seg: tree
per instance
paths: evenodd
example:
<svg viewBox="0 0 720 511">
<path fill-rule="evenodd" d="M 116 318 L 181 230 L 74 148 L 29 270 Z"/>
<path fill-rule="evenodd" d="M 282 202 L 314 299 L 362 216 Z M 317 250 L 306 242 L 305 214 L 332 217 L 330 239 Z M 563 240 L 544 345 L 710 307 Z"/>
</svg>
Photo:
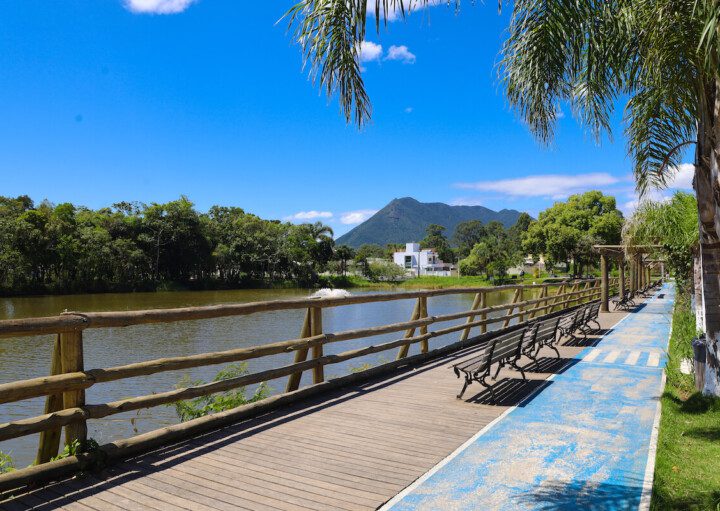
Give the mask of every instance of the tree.
<svg viewBox="0 0 720 511">
<path fill-rule="evenodd" d="M 626 110 L 628 150 L 632 158 L 638 189 L 642 192 L 653 186 L 664 186 L 689 145 L 695 145 L 695 189 L 697 197 L 708 364 L 706 392 L 720 395 L 720 195 L 715 191 L 720 178 L 720 14 L 716 0 L 611 0 L 604 2 L 574 2 L 519 0 L 513 3 L 509 34 L 503 46 L 499 69 L 509 101 L 542 144 L 552 141 L 561 103 L 567 101 L 579 122 L 598 140 L 610 131 L 611 116 L 618 100 L 628 98 Z M 370 119 L 371 109 L 361 74 L 359 48 L 366 35 L 368 3 L 363 0 L 300 0 L 287 14 L 313 78 L 332 96 L 337 92 L 344 118 L 361 126 Z M 390 16 L 404 18 L 409 8 L 405 0 L 379 0 L 370 6 L 378 33 Z M 411 5 L 419 9 L 435 4 L 430 0 L 419 0 Z M 451 2 L 459 9 L 460 0 Z"/>
<path fill-rule="evenodd" d="M 605 196 L 600 191 L 591 191 L 580 195 L 573 195 L 565 202 L 557 202 L 551 207 L 541 212 L 536 222 L 531 223 L 522 237 L 522 247 L 525 252 L 537 255 L 543 254 L 552 263 L 575 261 L 575 274 L 581 273 L 584 266 L 590 264 L 596 257 L 591 249 L 593 244 L 618 244 L 620 240 L 623 218 L 621 212 L 616 209 L 615 197 Z"/>
<path fill-rule="evenodd" d="M 488 233 L 480 220 L 472 220 L 470 221 L 462 222 L 457 225 L 453 238 L 454 242 L 457 247 L 457 254 L 460 259 L 467 257 L 474 246 L 484 238 Z"/>
<path fill-rule="evenodd" d="M 517 250 L 521 250 L 522 237 L 529 228 L 533 221 L 532 217 L 527 213 L 523 212 L 518 217 L 514 225 L 508 229 L 508 236 L 510 240 L 517 248 Z"/>
<path fill-rule="evenodd" d="M 370 263 L 369 259 L 384 259 L 386 254 L 384 249 L 380 246 L 376 244 L 363 244 L 356 250 L 354 258 L 355 262 L 361 269 L 363 275 L 369 278 L 371 274 L 370 267 Z"/>
<path fill-rule="evenodd" d="M 702 292 L 699 272 L 695 273 L 694 268 L 699 268 L 698 254 L 699 244 L 699 237 L 697 225 L 697 201 L 693 194 L 677 191 L 669 201 L 643 201 L 623 227 L 623 242 L 626 246 L 659 244 L 663 246 L 663 251 L 666 255 L 665 259 L 669 270 L 675 279 L 679 292 L 688 292 L 695 275 L 695 289 L 697 317 L 702 318 Z"/>
<path fill-rule="evenodd" d="M 426 237 L 421 241 L 421 245 L 425 248 L 431 248 L 435 250 L 441 260 L 445 262 L 453 262 L 453 254 L 447 239 L 444 234 L 446 228 L 440 225 L 434 224 L 430 224 L 426 229 Z"/>
<path fill-rule="evenodd" d="M 464 275 L 480 275 L 484 273 L 488 279 L 498 282 L 504 281 L 508 269 L 521 262 L 522 256 L 508 236 L 504 232 L 500 235 L 487 236 L 475 245 L 468 256 L 459 262 L 460 272 Z"/>
<path fill-rule="evenodd" d="M 347 272 L 347 267 L 348 261 L 352 260 L 355 256 L 355 251 L 350 247 L 346 245 L 341 245 L 335 249 L 335 259 L 340 262 L 340 271 L 342 276 L 345 276 Z"/>
</svg>

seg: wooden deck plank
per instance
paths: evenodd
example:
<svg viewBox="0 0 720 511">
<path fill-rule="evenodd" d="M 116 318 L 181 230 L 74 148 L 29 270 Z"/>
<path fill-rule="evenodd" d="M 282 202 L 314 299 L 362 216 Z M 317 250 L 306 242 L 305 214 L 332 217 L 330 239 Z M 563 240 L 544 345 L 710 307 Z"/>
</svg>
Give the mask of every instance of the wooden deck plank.
<svg viewBox="0 0 720 511">
<path fill-rule="evenodd" d="M 314 502 L 313 508 L 329 511 L 339 509 L 350 511 L 358 511 L 363 508 L 351 500 L 339 498 L 317 487 L 305 488 L 287 483 L 284 479 L 276 479 L 260 473 L 254 473 L 245 470 L 240 466 L 228 467 L 221 469 L 207 463 L 202 459 L 196 459 L 191 463 L 179 465 L 175 470 L 191 476 L 209 479 L 213 483 L 218 483 L 227 489 L 240 485 L 245 488 L 250 488 L 252 492 L 265 496 L 272 496 L 276 498 L 288 496 L 293 499 L 297 498 L 307 502 Z"/>
<path fill-rule="evenodd" d="M 349 504 L 354 510 L 358 501 L 365 501 L 368 506 L 375 500 L 362 492 L 350 492 L 341 485 L 328 483 L 307 477 L 299 477 L 284 471 L 277 470 L 273 471 L 260 466 L 245 462 L 240 466 L 233 467 L 232 480 L 261 479 L 268 482 L 271 486 L 277 485 L 284 486 L 307 493 L 320 495 L 324 501 L 330 503 L 338 501 L 341 508 Z M 213 458 L 204 456 L 200 459 L 193 460 L 193 463 L 187 465 L 201 467 L 210 474 L 216 474 L 224 479 L 228 476 L 227 464 Z M 333 499 L 324 499 L 324 495 L 333 495 Z M 185 464 L 178 466 L 178 470 L 185 470 Z"/>
</svg>

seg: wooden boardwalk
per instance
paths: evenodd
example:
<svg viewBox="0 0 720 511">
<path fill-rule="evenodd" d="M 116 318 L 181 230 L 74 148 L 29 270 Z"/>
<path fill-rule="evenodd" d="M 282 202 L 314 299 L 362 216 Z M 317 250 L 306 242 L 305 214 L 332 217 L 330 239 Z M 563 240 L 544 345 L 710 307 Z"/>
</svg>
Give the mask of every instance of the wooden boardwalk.
<svg viewBox="0 0 720 511">
<path fill-rule="evenodd" d="M 574 363 L 573 356 L 596 341 L 592 335 L 578 346 L 562 346 L 559 361 L 549 349 L 542 350 L 540 370 L 529 369 L 527 382 L 522 381 L 518 372 L 502 370 L 496 388 L 497 401 L 491 405 L 488 394 L 477 383 L 469 387 L 463 402 L 454 398 L 462 384 L 448 367 L 475 352 L 467 349 L 413 368 L 395 372 L 378 379 L 303 401 L 278 411 L 151 452 L 116 465 L 99 474 L 88 475 L 46 486 L 0 505 L 6 510 L 63 509 L 83 511 L 156 510 L 369 510 L 376 509 L 438 463 L 509 408 L 551 383 L 544 380 Z M 625 313 L 602 313 L 599 320 L 604 329 L 613 326 Z"/>
</svg>

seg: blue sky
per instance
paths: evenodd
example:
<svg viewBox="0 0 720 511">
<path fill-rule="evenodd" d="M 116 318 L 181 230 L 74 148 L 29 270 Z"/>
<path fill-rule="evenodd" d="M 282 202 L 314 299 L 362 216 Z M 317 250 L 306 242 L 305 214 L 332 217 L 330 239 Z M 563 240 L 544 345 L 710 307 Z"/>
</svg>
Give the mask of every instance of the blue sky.
<svg viewBox="0 0 720 511">
<path fill-rule="evenodd" d="M 444 5 L 413 13 L 407 21 L 393 21 L 379 36 L 372 32 L 363 48 L 364 74 L 374 107 L 373 123 L 361 131 L 344 123 L 335 101 L 327 101 L 302 71 L 301 55 L 278 20 L 293 1 L 247 2 L 228 0 L 63 0 L 6 0 L 0 4 L 0 112 L 0 195 L 28 194 L 36 200 L 68 201 L 96 208 L 122 200 L 164 202 L 185 194 L 203 211 L 215 204 L 238 206 L 266 218 L 325 221 L 340 235 L 394 198 L 408 196 L 424 201 L 526 210 L 533 215 L 567 194 L 595 188 L 617 195 L 619 205 L 628 212 L 636 199 L 618 111 L 613 143 L 605 139 L 600 147 L 576 125 L 565 105 L 553 147 L 540 147 L 506 104 L 495 66 L 509 15 L 497 13 L 496 4 L 465 5 L 459 15 Z M 691 167 L 682 167 L 675 186 L 688 187 Z"/>
</svg>

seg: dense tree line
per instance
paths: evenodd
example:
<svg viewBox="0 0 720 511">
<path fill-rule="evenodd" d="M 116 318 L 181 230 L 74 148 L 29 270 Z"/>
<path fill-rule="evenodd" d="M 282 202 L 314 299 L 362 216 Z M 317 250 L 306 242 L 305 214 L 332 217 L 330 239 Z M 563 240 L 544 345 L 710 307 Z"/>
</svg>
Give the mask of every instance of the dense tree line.
<svg viewBox="0 0 720 511">
<path fill-rule="evenodd" d="M 332 258 L 334 243 L 331 228 L 319 223 L 298 225 L 263 219 L 235 207 L 214 206 L 206 213 L 199 213 L 186 197 L 163 204 L 116 203 L 111 207 L 94 210 L 66 203 L 54 205 L 46 201 L 36 205 L 28 196 L 14 198 L 0 197 L 0 291 L 6 293 L 154 290 L 174 282 L 193 287 L 233 287 L 266 282 L 289 281 L 302 285 L 313 284 Z"/>
<path fill-rule="evenodd" d="M 605 195 L 599 191 L 590 191 L 582 194 L 572 195 L 564 202 L 558 202 L 540 213 L 537 221 L 531 224 L 522 238 L 523 251 L 536 256 L 543 255 L 548 265 L 564 263 L 568 266 L 573 262 L 575 275 L 581 275 L 584 269 L 597 263 L 598 255 L 593 249 L 593 245 L 606 244 L 618 244 L 621 240 L 621 232 L 624 221 L 622 213 L 617 209 L 615 197 Z"/>
</svg>

